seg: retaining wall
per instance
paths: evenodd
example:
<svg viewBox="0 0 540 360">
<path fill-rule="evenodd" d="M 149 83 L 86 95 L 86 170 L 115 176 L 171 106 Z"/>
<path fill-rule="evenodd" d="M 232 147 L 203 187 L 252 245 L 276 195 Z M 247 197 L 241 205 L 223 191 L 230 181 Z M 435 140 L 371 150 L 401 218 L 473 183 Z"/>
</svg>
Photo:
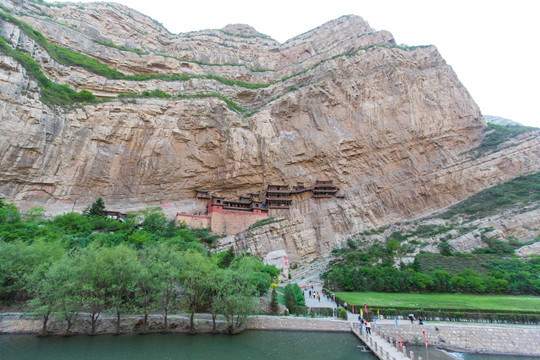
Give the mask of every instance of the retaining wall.
<svg viewBox="0 0 540 360">
<path fill-rule="evenodd" d="M 250 316 L 246 323 L 246 329 L 251 330 L 287 330 L 310 331 L 324 331 L 347 332 L 351 331 L 350 323 L 348 321 L 331 319 L 332 318 L 308 318 L 289 316 L 264 316 Z"/>
<path fill-rule="evenodd" d="M 377 328 L 384 334 L 397 339 L 401 330 L 402 341 L 413 344 L 424 344 L 424 337 L 422 331 L 426 332 L 428 344 L 437 346 L 449 350 L 473 353 L 519 355 L 540 356 L 540 327 L 532 325 L 518 325 L 470 324 L 458 323 L 454 324 L 440 323 L 426 323 L 422 327 L 416 323 L 401 321 L 397 331 L 393 321 L 377 322 Z"/>
<path fill-rule="evenodd" d="M 181 222 L 185 222 L 189 227 L 197 229 L 204 228 L 210 228 L 211 219 L 209 216 L 189 215 L 182 214 L 178 214 L 176 218 L 177 225 Z"/>
</svg>

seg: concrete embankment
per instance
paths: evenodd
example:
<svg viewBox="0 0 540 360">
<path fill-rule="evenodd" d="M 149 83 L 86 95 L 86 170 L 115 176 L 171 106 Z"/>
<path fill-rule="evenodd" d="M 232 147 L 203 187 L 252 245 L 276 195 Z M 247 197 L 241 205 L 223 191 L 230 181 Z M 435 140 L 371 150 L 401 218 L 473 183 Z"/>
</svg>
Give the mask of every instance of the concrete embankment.
<svg viewBox="0 0 540 360">
<path fill-rule="evenodd" d="M 485 324 L 479 323 L 472 324 L 464 323 L 425 323 L 421 326 L 416 322 L 412 324 L 406 321 L 399 321 L 398 330 L 395 329 L 395 322 L 390 320 L 385 320 L 377 322 L 377 329 L 395 339 L 399 339 L 399 331 L 404 342 L 412 344 L 424 344 L 423 330 L 426 334 L 428 344 L 449 350 L 471 353 L 498 354 L 513 355 L 540 356 L 540 327 L 536 325 Z"/>
<path fill-rule="evenodd" d="M 39 334 L 42 329 L 42 319 L 36 316 L 21 314 L 0 314 L 0 334 Z M 143 331 L 143 316 L 139 315 L 122 315 L 120 323 L 120 333 L 124 334 L 129 333 L 137 333 Z M 116 330 L 116 317 L 102 313 L 97 321 L 95 334 L 115 334 Z M 170 315 L 168 318 L 168 331 L 180 333 L 190 331 L 190 321 L 188 317 L 184 315 Z M 71 334 L 76 335 L 87 335 L 91 333 L 91 323 L 89 315 L 81 314 L 74 323 L 71 330 Z M 195 321 L 195 328 L 196 332 L 204 333 L 212 331 L 212 322 L 210 314 L 197 314 Z M 53 319 L 48 322 L 47 331 L 49 335 L 64 335 L 66 331 L 66 322 L 61 319 Z M 164 324 L 162 315 L 149 315 L 147 327 L 147 332 L 159 332 L 164 331 Z M 221 317 L 216 323 L 218 332 L 226 332 L 227 328 L 226 323 Z"/>
<path fill-rule="evenodd" d="M 251 330 L 288 330 L 292 331 L 296 330 L 301 331 L 324 331 L 347 332 L 351 332 L 350 324 L 348 321 L 332 319 L 330 318 L 308 318 L 289 316 L 262 316 L 250 316 L 246 323 L 246 329 Z"/>
<path fill-rule="evenodd" d="M 325 318 L 307 318 L 288 316 L 269 316 L 259 315 L 248 317 L 245 326 L 245 330 L 288 330 L 311 331 L 327 331 L 350 332 L 350 326 L 347 321 Z M 38 317 L 21 314 L 0 314 L 0 333 L 39 334 L 42 328 L 42 320 Z M 121 324 L 120 329 L 121 333 L 131 333 L 143 331 L 142 316 L 125 315 L 121 317 Z M 116 330 L 116 317 L 109 315 L 101 315 L 96 325 L 96 334 L 114 334 Z M 190 324 L 188 316 L 176 315 L 171 315 L 168 320 L 170 332 L 188 332 Z M 86 315 L 80 315 L 71 330 L 71 334 L 90 334 L 91 328 L 90 318 Z M 212 331 L 212 322 L 210 314 L 196 314 L 195 322 L 196 332 L 203 333 Z M 147 332 L 158 332 L 164 330 L 163 319 L 162 315 L 150 315 L 148 319 Z M 65 334 L 66 325 L 65 321 L 52 319 L 47 326 L 48 334 L 57 335 Z M 218 316 L 217 325 L 218 332 L 227 332 L 226 320 Z"/>
<path fill-rule="evenodd" d="M 474 353 L 540 356 L 540 327 L 533 325 L 475 324 L 459 323 L 426 323 L 422 326 L 405 321 L 399 321 L 397 331 L 393 320 L 384 320 L 377 323 L 377 330 L 391 338 L 398 339 L 400 330 L 403 341 L 410 344 L 424 344 L 424 337 L 422 331 L 425 331 L 429 345 L 456 351 Z M 249 317 L 245 325 L 246 330 L 334 331 L 341 332 L 351 332 L 350 322 L 328 318 L 307 318 L 291 316 L 270 316 L 260 315 Z M 40 318 L 19 314 L 0 314 L 0 333 L 18 333 L 37 334 L 41 331 L 42 323 Z M 142 317 L 131 315 L 121 317 L 121 333 L 133 333 L 142 331 Z M 103 314 L 97 323 L 96 334 L 113 334 L 116 329 L 116 317 Z M 174 332 L 189 332 L 189 317 L 180 315 L 169 316 L 169 331 Z M 71 329 L 73 334 L 89 334 L 91 326 L 88 315 L 81 315 Z M 213 328 L 210 314 L 197 314 L 195 324 L 197 332 L 210 332 Z M 148 322 L 148 332 L 163 331 L 163 319 L 161 315 L 150 315 Z M 48 328 L 49 334 L 64 335 L 66 326 L 65 322 L 60 320 L 50 322 Z M 226 322 L 221 317 L 217 323 L 217 330 L 224 333 L 227 329 Z"/>
</svg>

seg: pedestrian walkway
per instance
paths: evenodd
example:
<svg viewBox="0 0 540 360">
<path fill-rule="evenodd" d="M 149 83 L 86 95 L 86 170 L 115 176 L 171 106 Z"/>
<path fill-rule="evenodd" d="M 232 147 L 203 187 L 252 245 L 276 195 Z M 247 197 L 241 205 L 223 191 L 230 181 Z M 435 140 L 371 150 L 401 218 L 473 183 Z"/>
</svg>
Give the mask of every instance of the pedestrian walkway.
<svg viewBox="0 0 540 360">
<path fill-rule="evenodd" d="M 353 332 L 379 359 L 386 360 L 413 360 L 406 355 L 406 347 L 404 346 L 400 350 L 392 345 L 393 340 L 383 335 L 382 335 L 375 330 L 373 330 L 372 334 L 368 334 L 359 327 L 358 326 L 358 322 L 351 322 L 351 328 Z M 422 358 L 418 358 L 418 360 L 422 360 Z"/>
<path fill-rule="evenodd" d="M 358 315 L 347 310 L 347 319 L 350 323 L 351 329 L 356 336 L 380 359 L 387 360 L 416 360 L 411 352 L 412 359 L 406 355 L 406 347 L 397 347 L 397 344 L 392 344 L 395 340 L 391 339 L 377 331 L 373 326 L 371 335 L 366 334 L 359 325 Z M 331 308 L 335 309 L 339 307 L 336 303 L 322 294 L 322 284 L 313 284 L 313 290 L 311 284 L 302 288 L 305 298 L 306 306 L 312 308 Z M 320 301 L 312 295 L 317 293 L 318 291 L 320 295 Z M 311 291 L 311 298 L 309 292 Z"/>
<path fill-rule="evenodd" d="M 305 302 L 307 307 L 314 308 L 336 308 L 336 303 L 331 300 L 327 299 L 326 295 L 322 295 L 322 286 L 319 284 L 313 286 L 313 290 L 311 290 L 311 286 L 308 286 L 302 289 L 304 293 Z M 318 291 L 320 295 L 320 302 L 317 298 L 309 297 L 309 291 L 317 293 Z"/>
</svg>

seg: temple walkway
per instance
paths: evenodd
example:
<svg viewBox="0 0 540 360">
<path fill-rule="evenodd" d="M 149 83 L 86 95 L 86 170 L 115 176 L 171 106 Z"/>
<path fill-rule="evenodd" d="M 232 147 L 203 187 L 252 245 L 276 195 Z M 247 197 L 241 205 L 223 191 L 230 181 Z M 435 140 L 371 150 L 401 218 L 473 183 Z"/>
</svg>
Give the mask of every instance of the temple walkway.
<svg viewBox="0 0 540 360">
<path fill-rule="evenodd" d="M 360 328 L 358 322 L 351 322 L 351 331 L 363 342 L 364 342 L 369 350 L 381 360 L 414 360 L 407 356 L 406 355 L 406 347 L 401 347 L 402 351 L 399 350 L 391 344 L 391 339 L 383 337 L 375 331 L 368 335 L 365 330 Z M 411 352 L 411 356 L 415 357 Z M 417 359 L 422 360 L 422 358 Z"/>
<path fill-rule="evenodd" d="M 367 334 L 364 328 L 361 327 L 358 320 L 358 315 L 347 310 L 347 317 L 352 331 L 362 342 L 366 344 L 366 350 L 368 349 L 381 360 L 422 360 L 422 357 L 416 358 L 412 352 L 407 356 L 406 346 L 401 347 L 397 344 L 395 339 L 391 339 L 386 336 L 381 334 L 372 324 L 372 334 Z M 322 295 L 322 283 L 317 285 L 307 286 L 303 288 L 306 306 L 313 308 L 338 308 L 337 304 L 333 301 Z M 320 301 L 315 297 L 309 295 L 309 291 L 316 294 L 318 291 L 320 295 Z"/>
</svg>

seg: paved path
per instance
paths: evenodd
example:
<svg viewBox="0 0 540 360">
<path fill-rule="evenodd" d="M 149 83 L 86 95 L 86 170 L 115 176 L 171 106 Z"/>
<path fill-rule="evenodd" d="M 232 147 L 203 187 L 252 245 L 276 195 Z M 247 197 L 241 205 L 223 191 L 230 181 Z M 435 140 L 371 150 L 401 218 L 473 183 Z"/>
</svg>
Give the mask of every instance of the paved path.
<svg viewBox="0 0 540 360">
<path fill-rule="evenodd" d="M 353 331 L 371 350 L 380 359 L 388 359 L 405 360 L 409 358 L 380 336 L 376 334 L 376 330 L 373 323 L 371 323 L 373 333 L 369 335 L 362 333 L 358 327 L 358 314 L 354 314 L 347 310 L 347 317 Z M 335 302 L 322 295 L 322 284 L 314 284 L 312 289 L 311 284 L 302 288 L 304 293 L 305 301 L 307 307 L 316 308 L 337 308 L 338 306 Z M 320 301 L 312 295 L 317 293 L 318 291 L 320 295 Z M 311 289 L 312 296 L 308 295 Z"/>
<path fill-rule="evenodd" d="M 316 308 L 336 308 L 336 303 L 331 300 L 327 299 L 325 295 L 322 294 L 322 285 L 316 285 L 312 291 L 310 286 L 303 288 L 304 295 L 306 304 L 307 307 Z M 319 292 L 320 296 L 320 301 L 313 297 L 310 298 L 309 293 L 310 290 L 315 293 Z"/>
<path fill-rule="evenodd" d="M 304 295 L 307 307 L 315 308 L 319 307 L 320 308 L 337 308 L 337 304 L 333 301 L 329 299 L 322 295 L 322 284 L 318 284 L 313 286 L 312 293 L 318 291 L 321 296 L 320 302 L 315 298 L 309 296 L 309 291 L 311 290 L 311 286 L 307 286 L 303 288 L 304 292 Z M 348 317 L 348 321 L 358 321 L 358 314 L 354 314 L 347 310 Z"/>
<path fill-rule="evenodd" d="M 378 335 L 374 332 L 370 335 L 366 334 L 365 331 L 363 332 L 357 327 L 356 327 L 351 323 L 352 330 L 355 335 L 366 344 L 373 353 L 380 359 L 403 360 L 410 360 L 410 358 L 405 355 L 384 338 Z"/>
</svg>

